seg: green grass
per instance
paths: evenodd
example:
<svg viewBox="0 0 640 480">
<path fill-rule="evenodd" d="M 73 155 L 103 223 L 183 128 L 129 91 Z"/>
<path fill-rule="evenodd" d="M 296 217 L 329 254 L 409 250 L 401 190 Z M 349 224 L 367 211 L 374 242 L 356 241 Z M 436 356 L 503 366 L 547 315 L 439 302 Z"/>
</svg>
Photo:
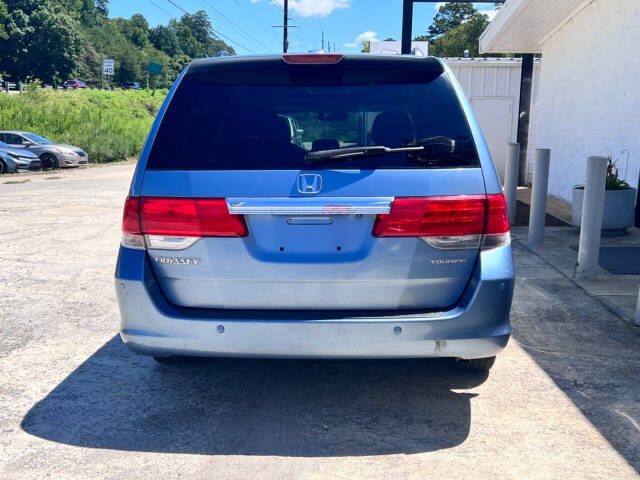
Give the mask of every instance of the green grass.
<svg viewBox="0 0 640 480">
<path fill-rule="evenodd" d="M 87 151 L 91 163 L 102 163 L 122 160 L 137 156 L 140 152 L 149 129 L 167 91 L 157 91 L 154 97 L 147 91 L 104 91 L 96 90 L 54 91 L 39 89 L 32 89 L 25 93 L 13 95 L 0 94 L 0 130 L 23 130 L 33 132 L 56 142 L 75 145 Z"/>
</svg>

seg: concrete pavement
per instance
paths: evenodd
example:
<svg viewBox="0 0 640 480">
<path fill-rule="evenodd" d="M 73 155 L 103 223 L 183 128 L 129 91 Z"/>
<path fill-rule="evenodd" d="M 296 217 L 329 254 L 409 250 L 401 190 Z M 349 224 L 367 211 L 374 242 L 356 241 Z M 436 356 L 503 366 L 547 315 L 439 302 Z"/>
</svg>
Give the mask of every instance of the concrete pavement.
<svg viewBox="0 0 640 480">
<path fill-rule="evenodd" d="M 4 184 L 14 177 L 0 176 L 0 434 L 0 479 L 62 478 L 357 478 L 618 479 L 637 478 L 640 462 L 640 330 L 564 274 L 558 264 L 514 241 L 518 278 L 512 315 L 514 337 L 488 377 L 457 371 L 446 360 L 370 361 L 197 360 L 178 366 L 163 366 L 126 350 L 117 335 L 119 321 L 112 279 L 119 238 L 121 210 L 132 173 L 132 165 L 111 166 L 29 177 L 29 183 Z"/>
</svg>

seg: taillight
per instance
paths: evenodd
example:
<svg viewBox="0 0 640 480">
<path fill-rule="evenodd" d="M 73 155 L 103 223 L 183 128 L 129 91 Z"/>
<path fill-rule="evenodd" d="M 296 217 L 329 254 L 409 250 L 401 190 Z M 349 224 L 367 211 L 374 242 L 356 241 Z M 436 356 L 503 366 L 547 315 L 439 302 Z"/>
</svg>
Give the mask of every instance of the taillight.
<svg viewBox="0 0 640 480">
<path fill-rule="evenodd" d="M 144 234 L 151 235 L 183 236 L 198 237 L 243 237 L 247 235 L 246 225 L 242 216 L 229 214 L 226 200 L 222 198 L 204 199 L 142 197 L 141 202 L 141 224 Z"/>
<path fill-rule="evenodd" d="M 480 246 L 490 248 L 506 244 L 509 240 L 509 226 L 506 211 L 506 204 L 502 194 L 488 195 L 429 197 L 402 197 L 394 199 L 389 214 L 378 215 L 373 230 L 373 235 L 379 237 L 420 237 L 434 247 L 444 249 L 475 248 Z M 486 239 L 491 240 L 487 244 Z"/>
<path fill-rule="evenodd" d="M 186 248 L 202 237 L 245 237 L 248 232 L 243 216 L 230 214 L 225 199 L 219 198 L 193 198 L 129 197 L 125 205 L 125 212 L 123 222 L 123 246 L 125 238 L 134 235 L 140 236 L 140 244 L 129 248 L 144 248 L 143 234 L 148 248 L 169 249 L 177 250 Z M 138 231 L 133 233 L 133 225 L 138 225 Z"/>
<path fill-rule="evenodd" d="M 343 58 L 342 54 L 321 54 L 286 54 L 282 55 L 283 60 L 287 63 L 292 64 L 334 64 L 340 62 Z"/>
<path fill-rule="evenodd" d="M 123 233 L 121 243 L 124 247 L 135 249 L 145 249 L 144 242 L 140 224 L 140 197 L 127 197 L 124 208 L 122 224 L 122 231 Z"/>
<path fill-rule="evenodd" d="M 509 232 L 509 222 L 505 197 L 503 194 L 495 194 L 487 196 L 488 209 L 487 222 L 485 230 L 485 234 L 501 234 Z"/>
<path fill-rule="evenodd" d="M 510 244 L 510 228 L 505 197 L 503 194 L 494 194 L 487 196 L 488 211 L 484 237 L 482 244 L 482 248 L 486 250 Z"/>
</svg>

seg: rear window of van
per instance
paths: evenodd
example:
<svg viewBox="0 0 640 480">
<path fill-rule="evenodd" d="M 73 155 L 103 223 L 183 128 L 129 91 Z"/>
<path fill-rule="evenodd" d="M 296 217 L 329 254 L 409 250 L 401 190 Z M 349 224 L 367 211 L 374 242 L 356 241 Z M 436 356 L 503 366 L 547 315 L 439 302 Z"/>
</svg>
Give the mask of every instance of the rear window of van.
<svg viewBox="0 0 640 480">
<path fill-rule="evenodd" d="M 237 83 L 220 83 L 208 75 L 185 75 L 175 93 L 162 120 L 151 150 L 147 168 L 153 170 L 210 170 L 321 169 L 444 168 L 479 167 L 479 160 L 465 114 L 446 75 L 441 75 L 424 82 L 335 84 L 304 85 L 294 79 L 283 84 Z M 415 145 L 438 136 L 451 140 L 451 152 L 427 155 L 405 152 L 367 157 L 352 157 L 309 163 L 307 155 L 311 152 L 363 146 L 386 146 L 392 148 Z"/>
</svg>

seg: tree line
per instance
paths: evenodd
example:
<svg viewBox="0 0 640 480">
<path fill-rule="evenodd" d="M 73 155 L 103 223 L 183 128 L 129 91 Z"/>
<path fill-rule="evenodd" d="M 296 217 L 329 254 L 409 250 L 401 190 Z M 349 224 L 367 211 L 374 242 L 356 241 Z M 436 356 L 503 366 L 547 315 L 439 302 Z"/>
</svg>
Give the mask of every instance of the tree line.
<svg viewBox="0 0 640 480">
<path fill-rule="evenodd" d="M 148 62 L 163 64 L 163 72 L 158 79 L 158 87 L 169 87 L 182 69 L 194 58 L 213 56 L 222 49 L 235 54 L 234 49 L 216 36 L 207 13 L 201 10 L 191 14 L 186 13 L 179 19 L 171 19 L 168 24 L 150 27 L 144 15 L 136 14 L 129 18 L 108 18 L 108 0 L 0 0 L 0 77 L 13 81 L 37 79 L 47 83 L 61 83 L 68 79 L 77 78 L 94 87 L 101 86 L 101 63 L 103 58 L 115 59 L 115 69 L 111 82 L 118 85 L 126 81 L 146 83 Z"/>
<path fill-rule="evenodd" d="M 472 3 L 452 3 L 448 2 L 440 6 L 426 33 L 415 37 L 414 41 L 429 41 L 429 54 L 440 57 L 463 57 L 466 49 L 470 57 L 486 56 L 479 54 L 479 37 L 489 24 L 489 17 L 475 8 Z M 370 48 L 369 41 L 364 41 L 360 52 L 369 52 Z M 392 37 L 385 40 L 394 40 Z M 499 8 L 496 3 L 495 8 Z M 501 56 L 493 54 L 491 56 Z"/>
</svg>

